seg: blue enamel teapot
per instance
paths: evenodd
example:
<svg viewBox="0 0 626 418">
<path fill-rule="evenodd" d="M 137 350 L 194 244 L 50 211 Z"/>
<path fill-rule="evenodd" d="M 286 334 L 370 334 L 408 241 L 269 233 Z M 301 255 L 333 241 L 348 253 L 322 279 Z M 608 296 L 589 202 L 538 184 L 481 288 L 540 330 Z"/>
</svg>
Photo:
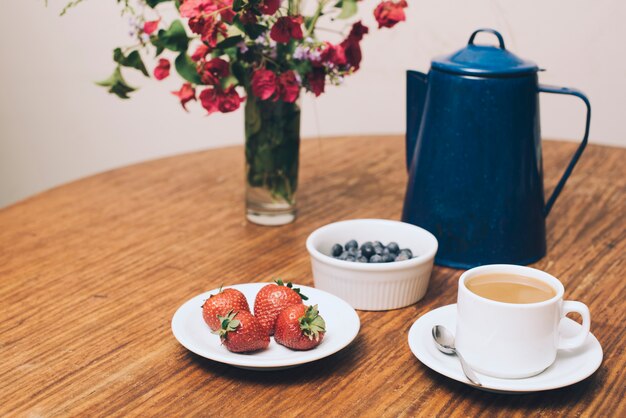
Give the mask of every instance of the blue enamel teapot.
<svg viewBox="0 0 626 418">
<path fill-rule="evenodd" d="M 435 235 L 439 242 L 436 264 L 459 268 L 467 268 L 491 263 L 529 264 L 541 259 L 546 252 L 545 219 L 586 146 L 590 122 L 590 103 L 584 94 L 574 89 L 541 85 L 537 82 L 539 67 L 533 62 L 519 58 L 506 49 L 502 35 L 493 29 L 479 29 L 472 34 L 466 47 L 450 55 L 434 58 L 428 75 L 414 71 L 407 71 L 407 108 L 406 153 L 409 176 L 402 215 L 403 221 L 423 227 Z M 547 202 L 544 198 L 538 93 L 552 93 L 576 96 L 583 101 L 587 109 L 584 137 Z M 497 37 L 498 46 L 479 45 L 474 43 L 476 36 L 484 31 Z"/>
</svg>

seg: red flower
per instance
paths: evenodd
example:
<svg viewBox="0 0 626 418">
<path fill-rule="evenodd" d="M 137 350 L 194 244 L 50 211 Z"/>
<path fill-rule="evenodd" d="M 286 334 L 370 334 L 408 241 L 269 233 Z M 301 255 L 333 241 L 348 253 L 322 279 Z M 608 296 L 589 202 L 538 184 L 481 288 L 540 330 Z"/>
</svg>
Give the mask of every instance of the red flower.
<svg viewBox="0 0 626 418">
<path fill-rule="evenodd" d="M 158 80 L 162 80 L 168 77 L 170 73 L 170 62 L 166 59 L 161 58 L 159 61 L 158 66 L 155 68 L 153 73 L 155 78 Z"/>
<path fill-rule="evenodd" d="M 362 54 L 359 42 L 362 40 L 363 36 L 369 32 L 369 29 L 360 22 L 354 23 L 348 36 L 340 45 L 343 47 L 347 64 L 349 64 L 355 71 L 359 69 L 362 56 Z"/>
<path fill-rule="evenodd" d="M 206 17 L 196 17 L 189 20 L 189 26 L 192 31 L 193 32 L 201 35 L 201 40 L 207 43 L 211 48 L 215 48 L 218 42 L 218 35 L 226 36 L 227 32 L 227 27 L 223 22 L 218 20 L 213 16 L 208 16 Z"/>
<path fill-rule="evenodd" d="M 298 40 L 303 38 L 303 33 L 301 27 L 303 20 L 301 16 L 284 16 L 278 18 L 276 22 L 273 26 L 270 32 L 270 36 L 274 41 L 282 43 L 287 43 L 290 39 L 294 39 Z"/>
<path fill-rule="evenodd" d="M 363 25 L 361 21 L 357 21 L 359 22 L 354 23 L 348 36 L 348 38 L 353 39 L 359 41 L 361 41 L 364 35 L 368 33 L 369 33 L 369 29 L 367 26 Z"/>
<path fill-rule="evenodd" d="M 324 92 L 325 82 L 325 70 L 321 67 L 315 67 L 312 72 L 309 73 L 307 79 L 309 86 L 309 90 L 314 93 L 316 97 L 320 95 Z"/>
<path fill-rule="evenodd" d="M 234 87 L 232 86 L 223 92 L 219 87 L 213 87 L 203 90 L 200 94 L 200 100 L 203 107 L 207 110 L 208 114 L 211 114 L 218 111 L 224 113 L 232 112 L 240 107 L 240 103 L 246 99 L 241 97 L 240 97 Z"/>
<path fill-rule="evenodd" d="M 281 0 L 263 0 L 262 3 L 257 6 L 258 9 L 262 14 L 267 15 L 273 15 L 278 9 L 280 5 Z"/>
<path fill-rule="evenodd" d="M 359 69 L 362 56 L 360 45 L 358 41 L 349 37 L 340 44 L 344 48 L 345 57 L 347 62 L 355 71 Z"/>
<path fill-rule="evenodd" d="M 161 18 L 157 20 L 144 22 L 143 28 L 143 32 L 148 35 L 150 35 L 154 32 L 155 32 L 159 25 Z"/>
<path fill-rule="evenodd" d="M 246 99 L 241 97 L 240 97 L 234 87 L 233 85 L 222 92 L 218 93 L 218 108 L 220 112 L 225 113 L 231 112 L 236 110 L 240 107 L 240 103 Z"/>
<path fill-rule="evenodd" d="M 221 58 L 214 58 L 209 61 L 202 64 L 201 71 L 200 73 L 201 77 L 202 83 L 209 85 L 215 85 L 219 84 L 220 79 L 229 75 L 229 63 Z"/>
<path fill-rule="evenodd" d="M 211 87 L 202 91 L 199 96 L 201 103 L 202 107 L 207 111 L 209 115 L 215 112 L 219 111 L 219 97 L 216 88 Z"/>
<path fill-rule="evenodd" d="M 379 28 L 386 27 L 390 28 L 396 25 L 398 22 L 407 20 L 403 9 L 408 6 L 406 0 L 401 0 L 397 2 L 394 2 L 390 0 L 386 0 L 381 2 L 374 11 L 374 15 L 379 25 Z"/>
<path fill-rule="evenodd" d="M 245 10 L 240 14 L 239 19 L 241 23 L 245 25 L 252 24 L 256 23 L 258 19 L 256 15 L 249 10 Z"/>
<path fill-rule="evenodd" d="M 217 5 L 215 4 L 213 0 L 185 0 L 180 6 L 179 11 L 181 16 L 187 18 L 195 18 L 207 14 L 214 12 L 218 9 Z"/>
<path fill-rule="evenodd" d="M 288 103 L 292 103 L 296 101 L 299 95 L 300 89 L 300 85 L 297 79 L 294 71 L 288 70 L 280 75 L 278 79 L 278 83 L 280 99 Z"/>
<path fill-rule="evenodd" d="M 233 11 L 232 6 L 221 11 L 220 14 L 222 20 L 230 24 L 232 23 L 235 16 L 236 16 L 236 12 Z"/>
<path fill-rule="evenodd" d="M 343 45 L 334 45 L 330 43 L 326 42 L 326 48 L 321 52 L 320 57 L 321 61 L 325 63 L 329 63 L 333 64 L 337 66 L 342 66 L 347 63 Z"/>
<path fill-rule="evenodd" d="M 206 56 L 210 51 L 210 48 L 205 44 L 203 43 L 197 47 L 195 51 L 191 56 L 191 59 L 196 62 L 197 62 L 205 58 Z"/>
<path fill-rule="evenodd" d="M 261 100 L 265 100 L 269 98 L 276 92 L 277 88 L 277 78 L 275 73 L 269 70 L 265 69 L 258 69 L 253 73 L 251 81 L 251 85 L 253 94 Z"/>
<path fill-rule="evenodd" d="M 182 85 L 180 90 L 171 93 L 178 97 L 180 101 L 183 108 L 187 111 L 186 103 L 192 100 L 196 100 L 195 90 L 190 83 L 186 83 Z"/>
</svg>

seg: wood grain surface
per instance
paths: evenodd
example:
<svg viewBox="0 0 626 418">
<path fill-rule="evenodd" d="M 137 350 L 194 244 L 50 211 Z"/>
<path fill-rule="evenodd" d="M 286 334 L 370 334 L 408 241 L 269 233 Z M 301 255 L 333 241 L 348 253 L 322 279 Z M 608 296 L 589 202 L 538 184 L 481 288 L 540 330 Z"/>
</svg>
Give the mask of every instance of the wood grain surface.
<svg viewBox="0 0 626 418">
<path fill-rule="evenodd" d="M 243 154 L 241 146 L 167 158 L 111 171 L 62 186 L 0 210 L 0 416 L 230 416 L 385 416 L 626 416 L 624 336 L 625 332 L 626 150 L 595 145 L 589 146 L 548 218 L 548 256 L 534 265 L 562 279 L 568 299 L 584 301 L 592 311 L 592 330 L 605 351 L 601 368 L 587 380 L 566 388 L 527 395 L 505 395 L 482 392 L 442 376 L 422 365 L 410 352 L 407 341 L 408 328 L 422 313 L 455 302 L 459 270 L 435 267 L 426 298 L 411 307 L 387 312 L 358 312 L 363 326 L 356 340 L 344 350 L 314 363 L 278 372 L 246 371 L 211 361 L 188 352 L 173 338 L 169 324 L 176 309 L 191 297 L 224 284 L 267 281 L 276 276 L 313 286 L 305 240 L 313 229 L 336 220 L 367 217 L 399 219 L 406 180 L 403 143 L 399 136 L 309 140 L 303 142 L 298 220 L 284 227 L 263 227 L 245 223 L 243 200 Z M 577 144 L 544 141 L 545 193 L 551 191 Z"/>
</svg>

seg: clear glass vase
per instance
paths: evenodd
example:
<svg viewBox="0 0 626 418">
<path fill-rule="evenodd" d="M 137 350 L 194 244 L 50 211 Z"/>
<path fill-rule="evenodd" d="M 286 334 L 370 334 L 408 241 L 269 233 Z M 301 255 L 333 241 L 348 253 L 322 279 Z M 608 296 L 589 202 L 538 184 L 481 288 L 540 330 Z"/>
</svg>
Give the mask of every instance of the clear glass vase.
<svg viewBox="0 0 626 418">
<path fill-rule="evenodd" d="M 299 100 L 293 103 L 289 103 L 279 100 L 260 100 L 252 94 L 248 94 L 245 107 L 245 120 L 246 188 L 246 215 L 248 220 L 254 223 L 264 225 L 282 225 L 294 221 L 296 216 L 296 193 L 298 181 L 300 134 L 300 109 Z"/>
</svg>

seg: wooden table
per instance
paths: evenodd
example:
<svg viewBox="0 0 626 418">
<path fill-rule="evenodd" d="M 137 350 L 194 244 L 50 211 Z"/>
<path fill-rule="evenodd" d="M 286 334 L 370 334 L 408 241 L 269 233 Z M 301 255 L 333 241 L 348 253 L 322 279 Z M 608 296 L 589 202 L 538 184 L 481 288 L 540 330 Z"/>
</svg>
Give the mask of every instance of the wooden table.
<svg viewBox="0 0 626 418">
<path fill-rule="evenodd" d="M 439 375 L 421 364 L 408 349 L 407 330 L 418 317 L 432 309 L 455 302 L 459 270 L 435 267 L 427 297 L 413 306 L 389 312 L 358 312 L 363 326 L 355 342 L 337 354 L 308 365 L 277 372 L 246 371 L 201 358 L 187 351 L 173 338 L 169 324 L 175 310 L 190 297 L 225 284 L 267 281 L 277 276 L 307 285 L 313 284 L 304 240 L 313 229 L 339 219 L 371 217 L 399 219 L 406 178 L 401 137 L 366 137 L 303 141 L 298 221 L 285 227 L 261 227 L 244 222 L 242 147 L 193 153 L 118 169 L 62 186 L 0 210 L 0 416 L 256 416 L 475 416 L 479 415 L 526 416 L 626 416 L 624 331 L 625 313 L 626 149 L 589 145 L 548 219 L 548 255 L 536 265 L 564 281 L 567 297 L 587 303 L 592 311 L 592 330 L 604 348 L 604 360 L 599 370 L 588 379 L 567 388 L 521 396 L 485 393 Z M 570 143 L 544 142 L 544 160 L 547 192 L 554 186 L 576 145 Z"/>
</svg>

